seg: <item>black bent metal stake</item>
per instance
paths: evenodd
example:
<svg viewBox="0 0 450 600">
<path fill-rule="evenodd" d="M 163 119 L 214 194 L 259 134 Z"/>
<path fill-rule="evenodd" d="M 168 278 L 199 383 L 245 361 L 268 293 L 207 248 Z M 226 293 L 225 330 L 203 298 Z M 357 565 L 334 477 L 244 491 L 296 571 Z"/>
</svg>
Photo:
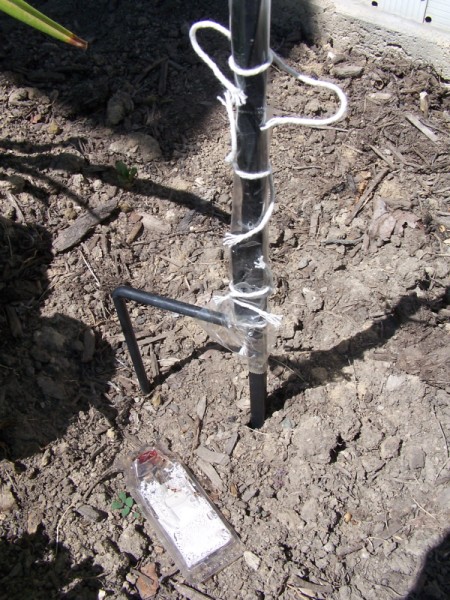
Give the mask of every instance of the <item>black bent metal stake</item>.
<svg viewBox="0 0 450 600">
<path fill-rule="evenodd" d="M 269 136 L 268 131 L 260 131 L 266 120 L 267 69 L 260 74 L 249 76 L 235 75 L 235 82 L 247 98 L 245 104 L 237 108 L 237 148 L 236 165 L 239 170 L 248 173 L 266 172 L 270 168 L 268 148 Z M 267 63 L 270 59 L 270 16 L 271 0 L 230 0 L 230 25 L 232 52 L 235 65 L 244 70 L 253 69 Z M 268 233 L 266 229 L 233 246 L 231 252 L 231 266 L 233 285 L 243 291 L 254 291 L 272 285 L 269 269 L 256 268 L 256 264 L 267 264 Z M 269 176 L 252 180 L 243 178 L 235 174 L 232 216 L 232 234 L 244 233 L 254 228 L 267 208 L 270 192 Z M 249 378 L 251 413 L 251 426 L 258 428 L 263 425 L 266 411 L 267 347 L 267 336 L 264 328 L 247 329 L 247 338 L 253 358 L 249 358 Z M 262 320 L 249 309 L 235 305 L 236 319 L 248 322 Z M 267 307 L 267 296 L 257 300 L 246 301 L 265 311 Z"/>
<path fill-rule="evenodd" d="M 237 109 L 237 152 L 236 163 L 239 170 L 248 173 L 256 173 L 269 170 L 268 147 L 268 132 L 259 130 L 266 120 L 266 103 L 267 69 L 263 73 L 249 77 L 236 75 L 236 82 L 247 98 L 245 105 Z M 270 30 L 270 0 L 230 0 L 230 23 L 233 57 L 236 65 L 242 69 L 252 69 L 268 62 L 270 54 L 269 44 Z M 214 311 L 164 297 L 127 286 L 119 286 L 112 294 L 115 306 L 141 389 L 146 394 L 151 390 L 126 304 L 127 300 L 180 314 L 228 328 L 231 326 L 228 316 L 218 311 Z M 252 426 L 259 429 L 264 423 L 266 408 L 267 338 L 261 318 L 248 308 L 235 305 L 236 321 L 242 323 L 250 350 L 249 367 L 249 382 Z M 255 264 L 267 264 L 267 230 L 263 231 L 233 246 L 231 252 L 231 272 L 234 286 L 243 291 L 256 291 L 272 284 L 269 269 L 257 268 Z M 235 175 L 235 187 L 232 214 L 232 234 L 248 232 L 255 227 L 265 210 L 269 200 L 270 186 L 269 177 L 251 180 Z M 267 298 L 255 300 L 245 300 L 263 311 L 267 309 Z"/>
</svg>

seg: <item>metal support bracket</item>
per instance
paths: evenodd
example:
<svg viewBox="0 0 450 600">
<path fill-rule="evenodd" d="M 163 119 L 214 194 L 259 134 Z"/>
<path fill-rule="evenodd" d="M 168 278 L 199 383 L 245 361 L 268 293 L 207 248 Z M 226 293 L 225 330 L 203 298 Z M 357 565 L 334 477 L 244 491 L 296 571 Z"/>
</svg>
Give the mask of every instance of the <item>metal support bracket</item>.
<svg viewBox="0 0 450 600">
<path fill-rule="evenodd" d="M 126 286 L 119 286 L 112 293 L 114 303 L 138 380 L 143 393 L 148 394 L 151 390 L 151 386 L 145 371 L 144 365 L 126 303 L 127 299 L 139 304 L 150 306 L 224 327 L 230 327 L 228 316 L 220 312 L 211 310 Z M 249 379 L 250 390 L 251 426 L 257 429 L 263 425 L 265 417 L 265 374 L 256 374 L 249 372 Z"/>
</svg>

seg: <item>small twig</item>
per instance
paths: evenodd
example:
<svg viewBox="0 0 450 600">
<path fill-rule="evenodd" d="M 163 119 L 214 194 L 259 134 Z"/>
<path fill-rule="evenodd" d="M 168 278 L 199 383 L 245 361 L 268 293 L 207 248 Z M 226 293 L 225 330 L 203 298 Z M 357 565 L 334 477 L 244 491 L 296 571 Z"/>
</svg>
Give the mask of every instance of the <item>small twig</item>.
<svg viewBox="0 0 450 600">
<path fill-rule="evenodd" d="M 370 184 L 366 189 L 357 203 L 349 217 L 348 216 L 344 224 L 349 225 L 357 215 L 364 207 L 367 203 L 375 190 L 384 178 L 390 172 L 390 168 L 385 168 L 380 172 L 376 175 Z"/>
<path fill-rule="evenodd" d="M 393 170 L 395 166 L 392 160 L 382 153 L 379 149 L 372 145 L 368 145 L 376 155 L 380 158 Z"/>
<path fill-rule="evenodd" d="M 101 284 L 98 278 L 87 260 L 84 255 L 82 250 L 80 248 L 79 250 L 83 261 L 93 277 L 99 287 L 101 287 Z"/>
<path fill-rule="evenodd" d="M 415 498 L 411 496 L 412 499 L 418 507 L 420 509 L 429 516 L 433 519 L 437 521 L 437 518 L 426 510 L 426 509 L 419 504 Z"/>
<path fill-rule="evenodd" d="M 165 95 L 167 87 L 168 64 L 168 61 L 166 60 L 161 63 L 160 76 L 158 87 L 158 93 L 161 98 Z"/>
<path fill-rule="evenodd" d="M 441 424 L 438 418 L 437 419 L 436 410 L 434 406 L 433 407 L 433 411 L 434 415 L 439 427 L 443 438 L 447 456 L 447 459 L 450 458 L 450 455 L 448 443 L 446 438 L 445 433 Z"/>
<path fill-rule="evenodd" d="M 59 534 L 60 528 L 65 517 L 68 512 L 75 506 L 76 502 L 74 501 L 73 500 L 63 513 L 58 521 L 56 528 L 56 547 L 55 554 L 57 554 L 58 550 L 59 538 Z"/>
</svg>

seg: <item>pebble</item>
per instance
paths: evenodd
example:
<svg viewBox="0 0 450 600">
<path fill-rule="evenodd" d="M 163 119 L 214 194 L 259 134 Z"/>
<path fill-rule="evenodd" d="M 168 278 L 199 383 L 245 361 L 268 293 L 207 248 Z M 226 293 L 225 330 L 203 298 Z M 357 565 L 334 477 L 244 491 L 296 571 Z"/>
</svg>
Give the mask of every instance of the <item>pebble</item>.
<svg viewBox="0 0 450 600">
<path fill-rule="evenodd" d="M 252 570 L 257 571 L 259 568 L 261 563 L 261 559 L 255 554 L 252 552 L 248 551 L 244 551 L 243 556 L 246 563 Z"/>
<path fill-rule="evenodd" d="M 129 554 L 138 560 L 142 557 L 147 545 L 145 538 L 138 532 L 133 524 L 129 524 L 123 531 L 118 540 L 118 546 L 121 552 Z"/>
<path fill-rule="evenodd" d="M 106 513 L 95 508 L 89 505 L 82 505 L 76 508 L 76 512 L 82 516 L 85 519 L 92 522 L 100 522 L 106 518 Z"/>
<path fill-rule="evenodd" d="M 0 487 L 0 513 L 6 513 L 11 511 L 15 508 L 16 504 L 15 498 L 10 490 L 6 486 Z"/>
<path fill-rule="evenodd" d="M 309 288 L 303 287 L 302 292 L 307 308 L 312 312 L 318 312 L 323 308 L 324 302 L 323 298 L 316 292 Z"/>
<path fill-rule="evenodd" d="M 355 78 L 361 76 L 364 70 L 363 66 L 347 64 L 336 65 L 332 70 L 332 73 L 336 78 L 340 79 Z"/>
<path fill-rule="evenodd" d="M 121 154 L 134 159 L 139 158 L 144 162 L 151 161 L 161 157 L 162 153 L 159 144 L 156 139 L 149 135 L 142 133 L 132 133 L 130 134 L 118 137 L 115 141 L 110 144 L 109 151 L 113 153 Z"/>
<path fill-rule="evenodd" d="M 40 462 L 42 467 L 44 467 L 48 466 L 51 460 L 52 454 L 52 452 L 50 448 L 47 448 L 44 452 L 41 458 L 41 460 Z"/>
<path fill-rule="evenodd" d="M 389 459 L 397 457 L 399 455 L 401 443 L 401 439 L 398 437 L 389 437 L 382 442 L 380 448 L 381 457 L 384 459 Z"/>
<path fill-rule="evenodd" d="M 292 444 L 297 450 L 298 458 L 308 459 L 314 462 L 328 464 L 331 460 L 331 451 L 337 446 L 337 434 L 320 416 L 312 416 L 303 420 L 294 431 L 292 439 Z"/>
<path fill-rule="evenodd" d="M 415 446 L 411 446 L 406 448 L 404 452 L 404 456 L 407 464 L 410 470 L 422 469 L 425 465 L 425 455 L 424 451 L 420 448 Z"/>
</svg>

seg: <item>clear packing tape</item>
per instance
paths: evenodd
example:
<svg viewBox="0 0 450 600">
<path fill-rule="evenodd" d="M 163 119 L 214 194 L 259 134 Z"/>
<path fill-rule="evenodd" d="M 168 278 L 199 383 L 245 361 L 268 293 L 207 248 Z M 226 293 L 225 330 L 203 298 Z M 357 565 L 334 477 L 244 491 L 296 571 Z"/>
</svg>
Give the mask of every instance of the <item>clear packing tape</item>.
<svg viewBox="0 0 450 600">
<path fill-rule="evenodd" d="M 213 297 L 210 308 L 225 313 L 229 322 L 229 327 L 205 326 L 208 334 L 225 347 L 247 359 L 251 372 L 260 373 L 265 372 L 268 356 L 275 343 L 277 331 L 281 324 L 281 316 L 275 315 L 266 310 L 267 300 L 272 291 L 272 276 L 264 254 L 254 255 L 253 264 L 248 264 L 248 270 L 263 269 L 263 276 L 258 278 L 265 283 L 262 287 L 255 286 L 247 281 L 230 282 L 228 294 Z M 251 245 L 254 237 L 265 232 L 274 208 L 275 198 L 272 171 L 269 163 L 264 171 L 253 173 L 242 172 L 236 163 L 237 149 L 237 128 L 236 107 L 245 106 L 246 100 L 245 93 L 225 76 L 209 55 L 202 49 L 197 40 L 197 32 L 202 29 L 213 29 L 231 40 L 231 32 L 221 25 L 209 20 L 196 23 L 190 29 L 190 39 L 194 50 L 213 72 L 226 90 L 223 98 L 218 98 L 226 109 L 230 125 L 231 151 L 225 160 L 232 164 L 235 175 L 235 201 L 242 202 L 242 195 L 239 184 L 239 180 L 260 181 L 267 191 L 264 209 L 258 221 L 245 230 L 238 233 L 227 233 L 224 238 L 224 244 L 232 253 L 235 246 L 245 244 Z M 314 79 L 296 72 L 271 50 L 268 62 L 250 69 L 241 69 L 230 56 L 228 63 L 233 74 L 243 77 L 250 77 L 263 73 L 273 64 L 307 85 L 328 89 L 338 97 L 339 107 L 333 116 L 322 118 L 309 118 L 294 116 L 272 117 L 261 126 L 262 133 L 278 125 L 291 124 L 312 127 L 324 127 L 338 121 L 346 114 L 347 100 L 345 93 L 335 84 Z"/>
</svg>

